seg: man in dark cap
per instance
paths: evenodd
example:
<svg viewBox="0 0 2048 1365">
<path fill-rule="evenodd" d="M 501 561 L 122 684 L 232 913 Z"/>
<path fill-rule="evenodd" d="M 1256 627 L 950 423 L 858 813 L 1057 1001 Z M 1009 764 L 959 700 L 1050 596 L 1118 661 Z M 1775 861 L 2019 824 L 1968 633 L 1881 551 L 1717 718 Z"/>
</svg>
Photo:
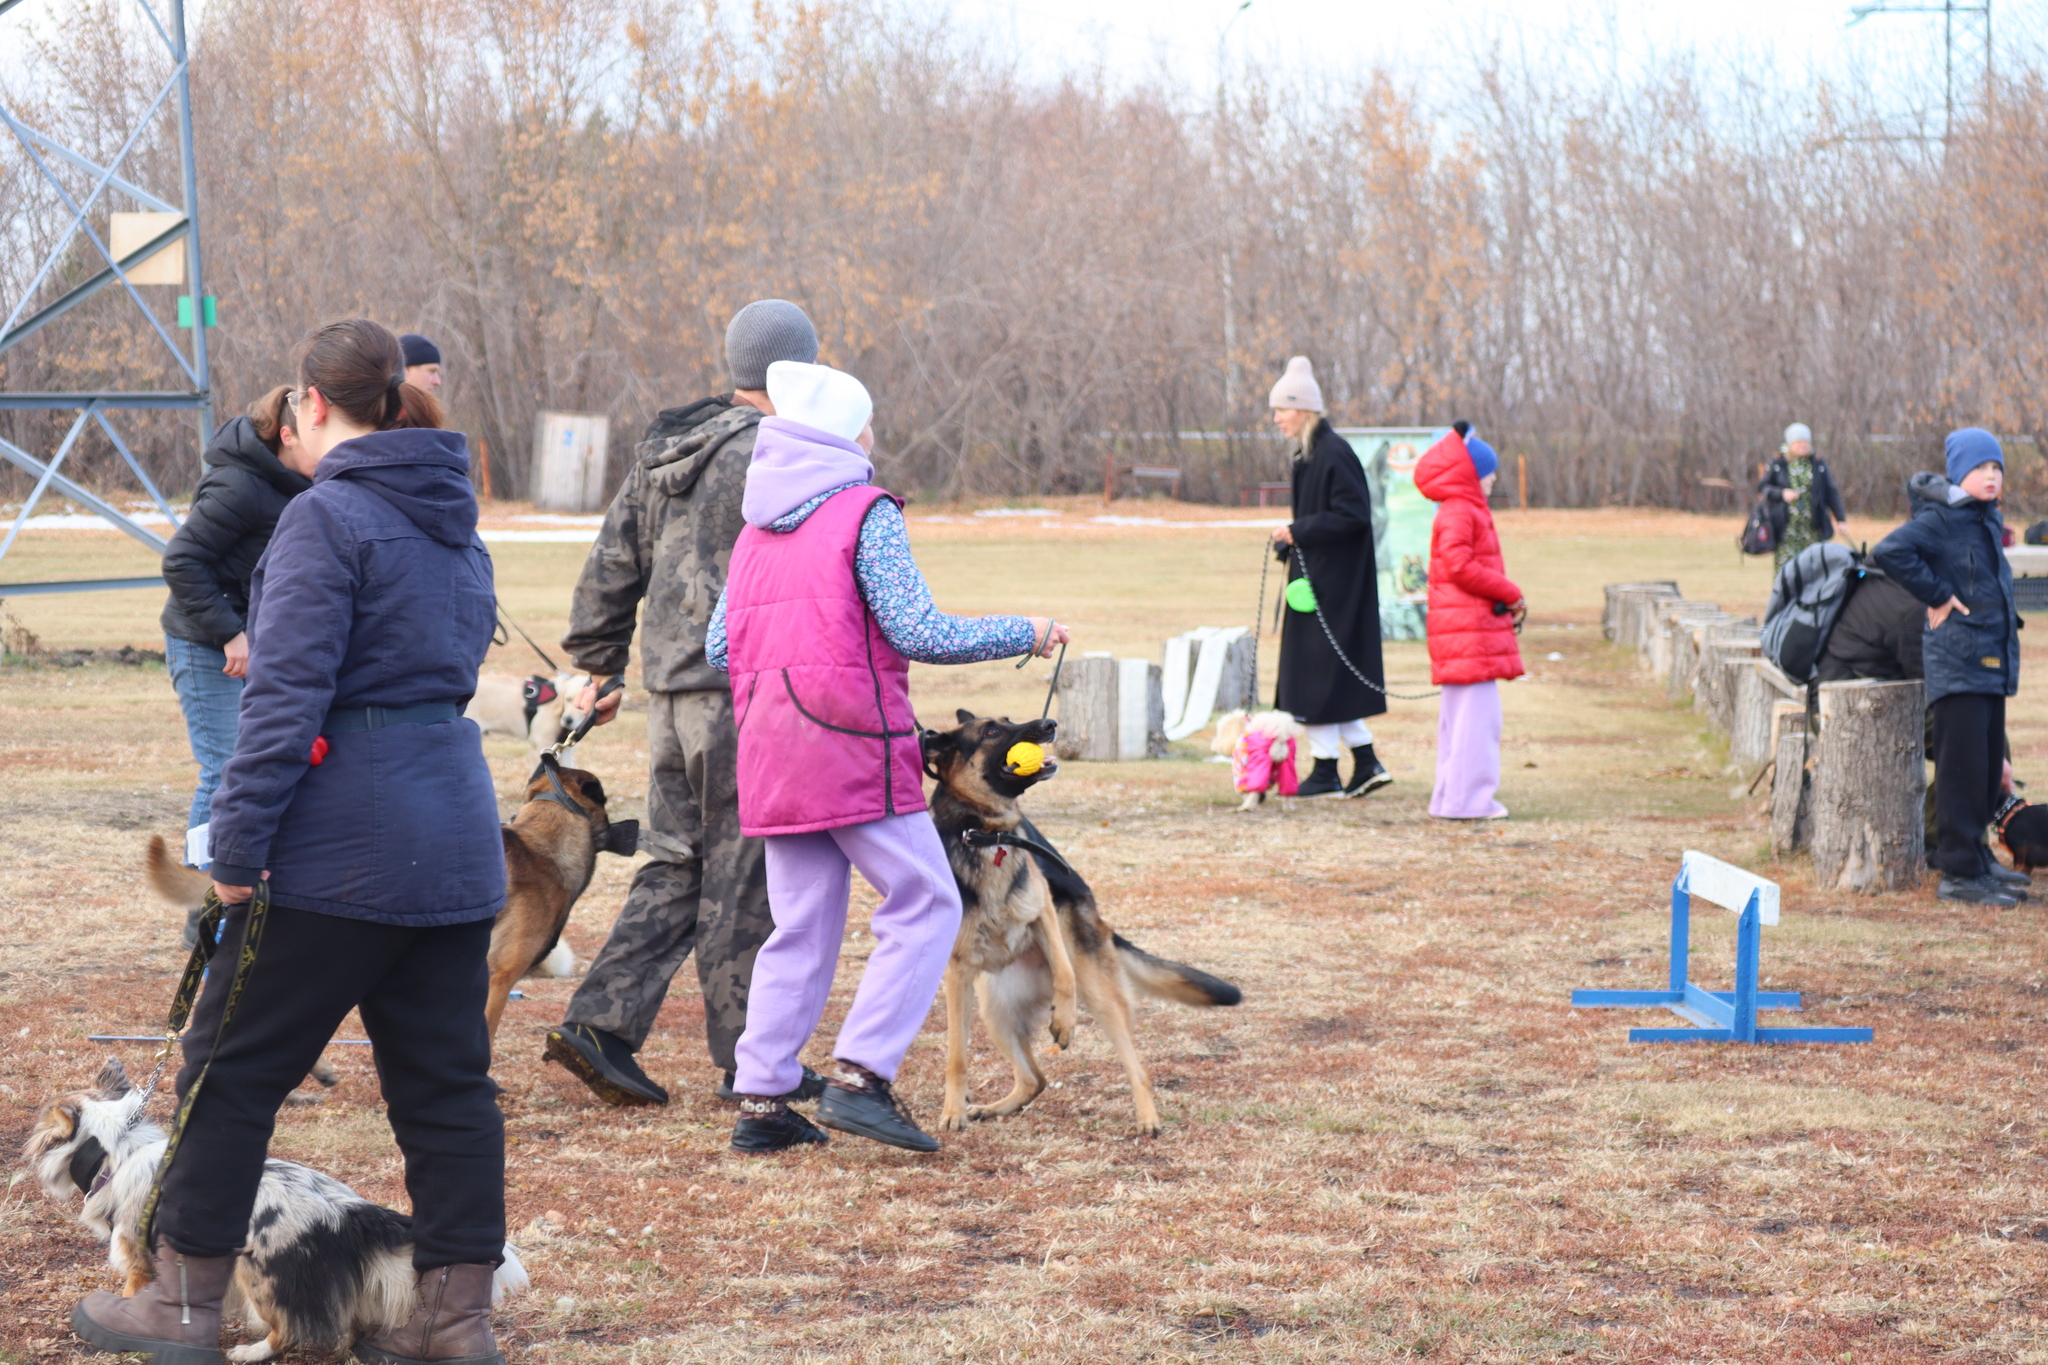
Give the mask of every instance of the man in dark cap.
<svg viewBox="0 0 2048 1365">
<path fill-rule="evenodd" d="M 442 386 L 441 354 L 434 343 L 422 335 L 409 333 L 399 337 L 404 356 L 406 382 L 436 395 Z"/>
<path fill-rule="evenodd" d="M 640 867 L 612 931 L 544 1051 L 612 1104 L 667 1104 L 668 1094 L 636 1061 L 682 961 L 695 950 L 711 1061 L 726 1074 L 716 1093 L 728 1100 L 756 952 L 772 930 L 761 841 L 740 836 L 735 781 L 738 742 L 727 675 L 707 664 L 703 642 L 742 526 L 742 496 L 759 420 L 772 413 L 765 372 L 776 361 L 814 362 L 819 348 L 814 327 L 800 307 L 773 298 L 749 304 L 730 321 L 724 345 L 734 391 L 661 412 L 647 430 L 579 578 L 564 647 L 594 682 L 576 703 L 590 708 L 596 687 L 624 670 L 642 604 L 641 660 L 648 697 L 649 791 L 640 847 L 652 859 Z M 816 1099 L 824 1081 L 808 1069 L 794 1098 Z M 621 692 L 596 704 L 601 724 L 616 715 Z"/>
</svg>

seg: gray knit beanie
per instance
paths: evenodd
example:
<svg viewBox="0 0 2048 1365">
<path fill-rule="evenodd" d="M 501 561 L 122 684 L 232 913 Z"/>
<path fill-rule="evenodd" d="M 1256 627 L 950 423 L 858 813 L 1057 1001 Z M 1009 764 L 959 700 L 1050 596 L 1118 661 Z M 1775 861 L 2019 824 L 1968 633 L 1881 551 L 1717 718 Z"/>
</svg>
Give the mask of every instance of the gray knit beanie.
<svg viewBox="0 0 2048 1365">
<path fill-rule="evenodd" d="M 768 365 L 778 361 L 793 361 L 805 364 L 815 363 L 819 348 L 818 337 L 810 320 L 800 307 L 782 299 L 769 299 L 752 302 L 733 316 L 726 333 L 725 346 L 727 363 L 735 390 L 765 391 Z"/>
</svg>

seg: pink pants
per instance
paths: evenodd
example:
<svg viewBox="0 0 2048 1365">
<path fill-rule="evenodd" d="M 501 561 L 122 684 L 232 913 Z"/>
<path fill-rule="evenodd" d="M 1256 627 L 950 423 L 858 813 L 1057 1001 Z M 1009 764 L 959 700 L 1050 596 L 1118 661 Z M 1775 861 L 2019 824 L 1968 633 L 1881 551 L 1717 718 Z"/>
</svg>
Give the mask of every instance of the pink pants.
<svg viewBox="0 0 2048 1365">
<path fill-rule="evenodd" d="M 1506 815 L 1505 807 L 1494 799 L 1500 780 L 1500 744 L 1502 713 L 1497 681 L 1465 685 L 1444 685 L 1441 697 L 1436 775 L 1429 810 L 1433 816 L 1448 818 L 1485 818 Z"/>
<path fill-rule="evenodd" d="M 856 868 L 884 897 L 871 922 L 876 943 L 832 1053 L 891 1081 L 929 1013 L 957 935 L 963 911 L 956 883 L 930 813 L 918 812 L 818 833 L 767 837 L 764 842 L 766 880 L 774 929 L 758 953 L 748 998 L 746 1028 L 736 1047 L 736 1092 L 773 1097 L 795 1089 L 803 1076 L 799 1055 L 821 1018 L 835 976 L 847 917 L 851 868 Z"/>
</svg>

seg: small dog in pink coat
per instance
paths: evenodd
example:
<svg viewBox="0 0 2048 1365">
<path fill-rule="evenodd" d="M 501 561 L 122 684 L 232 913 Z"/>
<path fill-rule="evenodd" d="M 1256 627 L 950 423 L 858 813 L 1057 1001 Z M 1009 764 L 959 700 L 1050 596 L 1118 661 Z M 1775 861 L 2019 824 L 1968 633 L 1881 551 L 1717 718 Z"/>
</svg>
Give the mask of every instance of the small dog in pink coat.
<svg viewBox="0 0 2048 1365">
<path fill-rule="evenodd" d="M 1219 719 L 1211 752 L 1231 758 L 1234 786 L 1244 797 L 1237 813 L 1250 812 L 1264 802 L 1268 794 L 1277 791 L 1283 811 L 1291 811 L 1298 784 L 1296 761 L 1300 743 L 1307 738 L 1307 728 L 1286 712 L 1267 711 L 1252 715 L 1237 709 Z"/>
</svg>

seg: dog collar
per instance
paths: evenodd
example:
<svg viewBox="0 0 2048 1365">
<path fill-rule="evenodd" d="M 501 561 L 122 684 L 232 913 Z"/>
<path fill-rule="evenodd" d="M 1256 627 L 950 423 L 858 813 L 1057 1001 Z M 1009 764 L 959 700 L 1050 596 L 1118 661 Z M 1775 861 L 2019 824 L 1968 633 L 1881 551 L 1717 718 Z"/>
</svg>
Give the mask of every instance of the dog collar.
<svg viewBox="0 0 2048 1365">
<path fill-rule="evenodd" d="M 996 848 L 996 864 L 1001 865 L 1006 849 L 1011 847 L 1023 849 L 1046 858 L 1071 875 L 1078 875 L 1056 851 L 1041 843 L 1009 831 L 969 830 L 962 833 L 963 843 L 972 848 Z"/>
<path fill-rule="evenodd" d="M 69 1163 L 68 1173 L 73 1184 L 88 1198 L 99 1192 L 113 1175 L 107 1164 L 108 1154 L 98 1139 L 88 1136 L 74 1153 Z"/>
<path fill-rule="evenodd" d="M 2014 794 L 2008 794 L 1994 813 L 1993 822 L 1999 837 L 2003 842 L 2007 826 L 2012 818 L 2021 810 L 2027 808 L 2029 804 Z"/>
</svg>

